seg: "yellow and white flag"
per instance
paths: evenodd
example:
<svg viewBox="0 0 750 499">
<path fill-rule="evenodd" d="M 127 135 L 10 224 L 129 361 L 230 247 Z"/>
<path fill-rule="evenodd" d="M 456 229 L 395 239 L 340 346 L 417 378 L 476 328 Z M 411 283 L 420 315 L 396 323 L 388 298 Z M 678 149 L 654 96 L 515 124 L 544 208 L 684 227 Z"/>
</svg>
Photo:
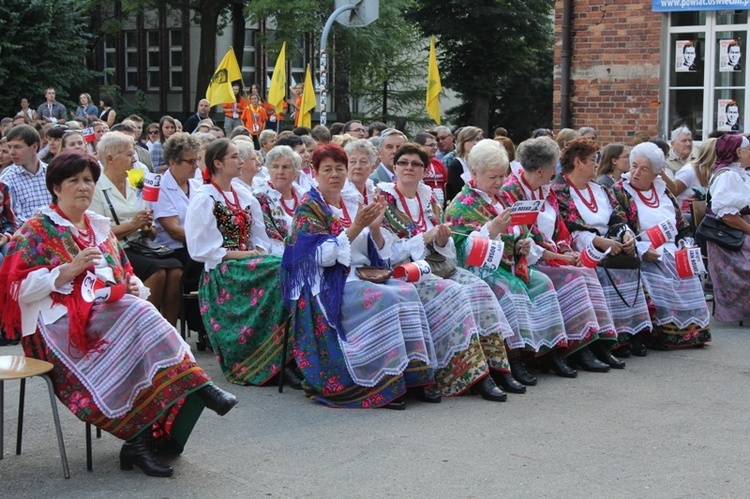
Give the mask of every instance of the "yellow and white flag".
<svg viewBox="0 0 750 499">
<path fill-rule="evenodd" d="M 220 63 L 211 79 L 210 83 L 206 92 L 206 98 L 212 106 L 225 103 L 235 102 L 236 98 L 232 89 L 232 82 L 238 80 L 242 80 L 241 72 L 233 50 L 231 46 L 228 51 Z"/>
<path fill-rule="evenodd" d="M 434 119 L 437 124 L 441 123 L 439 96 L 442 91 L 441 81 L 436 58 L 435 47 L 435 38 L 433 35 L 430 40 L 430 47 L 428 67 L 426 102 L 426 108 L 429 115 Z"/>
<path fill-rule="evenodd" d="M 298 112 L 300 116 L 297 126 L 312 128 L 312 114 L 317 104 L 314 88 L 310 71 L 310 67 L 308 63 L 306 71 L 301 102 L 301 106 Z"/>
<path fill-rule="evenodd" d="M 285 48 L 285 42 L 284 42 L 279 53 L 271 80 L 268 93 L 268 103 L 274 106 L 276 113 L 282 113 L 284 110 L 284 104 L 286 92 L 286 71 Z"/>
</svg>

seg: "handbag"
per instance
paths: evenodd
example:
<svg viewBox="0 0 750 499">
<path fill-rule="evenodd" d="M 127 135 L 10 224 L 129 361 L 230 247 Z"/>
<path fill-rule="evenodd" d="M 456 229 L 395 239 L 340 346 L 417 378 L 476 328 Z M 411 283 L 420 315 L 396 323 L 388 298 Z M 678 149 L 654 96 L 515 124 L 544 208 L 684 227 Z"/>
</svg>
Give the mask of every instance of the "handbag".
<svg viewBox="0 0 750 499">
<path fill-rule="evenodd" d="M 729 226 L 719 218 L 707 214 L 702 219 L 695 232 L 695 238 L 697 243 L 705 245 L 706 241 L 710 241 L 729 251 L 739 251 L 742 247 L 744 239 L 744 232 L 740 229 L 736 229 Z M 709 185 L 720 175 L 729 170 L 726 168 L 721 168 L 714 172 Z M 710 188 L 706 199 L 709 209 L 711 205 Z"/>
<path fill-rule="evenodd" d="M 358 278 L 365 281 L 376 283 L 385 283 L 390 279 L 393 273 L 391 269 L 372 266 L 363 266 L 355 269 L 355 272 Z"/>
<path fill-rule="evenodd" d="M 424 257 L 424 260 L 428 262 L 432 271 L 432 273 L 442 278 L 448 278 L 456 272 L 456 266 L 444 256 L 436 252 L 432 252 Z"/>
<path fill-rule="evenodd" d="M 127 240 L 128 248 L 141 255 L 146 257 L 163 258 L 171 256 L 174 252 L 174 250 L 155 242 L 147 236 L 142 236 L 131 240 Z"/>
<path fill-rule="evenodd" d="M 632 270 L 639 269 L 641 262 L 635 250 L 630 255 L 622 251 L 618 254 L 613 256 L 609 254 L 602 259 L 599 264 L 602 268 L 617 269 L 630 269 Z M 616 224 L 610 227 L 605 237 L 622 243 L 623 233 L 629 230 L 625 224 Z"/>
<path fill-rule="evenodd" d="M 137 238 L 130 240 L 126 240 L 129 249 L 145 257 L 158 258 L 163 258 L 171 256 L 175 251 L 166 246 L 157 244 L 147 236 L 142 235 Z M 116 214 L 113 204 L 106 190 L 102 190 L 103 193 L 109 206 L 113 218 L 116 224 L 120 225 L 119 219 Z"/>
<path fill-rule="evenodd" d="M 745 233 L 740 229 L 732 228 L 720 219 L 706 214 L 699 224 L 695 234 L 697 242 L 701 242 L 710 241 L 729 251 L 738 252 L 742 247 Z"/>
</svg>

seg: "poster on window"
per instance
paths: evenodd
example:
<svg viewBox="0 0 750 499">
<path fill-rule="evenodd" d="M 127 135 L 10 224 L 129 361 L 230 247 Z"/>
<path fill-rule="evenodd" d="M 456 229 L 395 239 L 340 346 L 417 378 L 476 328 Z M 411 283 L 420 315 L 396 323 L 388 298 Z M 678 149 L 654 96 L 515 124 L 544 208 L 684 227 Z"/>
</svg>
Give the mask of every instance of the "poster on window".
<svg viewBox="0 0 750 499">
<path fill-rule="evenodd" d="M 744 128 L 740 125 L 740 105 L 735 99 L 719 99 L 717 102 L 718 115 L 717 120 L 717 130 L 722 131 L 742 133 Z"/>
<path fill-rule="evenodd" d="M 719 65 L 720 72 L 736 72 L 741 71 L 742 59 L 741 61 L 742 51 L 739 40 L 735 39 L 728 39 L 724 40 L 720 40 Z"/>
<path fill-rule="evenodd" d="M 696 72 L 696 64 L 697 48 L 694 41 L 690 40 L 677 40 L 675 43 L 675 52 L 676 56 L 675 61 L 675 72 Z"/>
</svg>

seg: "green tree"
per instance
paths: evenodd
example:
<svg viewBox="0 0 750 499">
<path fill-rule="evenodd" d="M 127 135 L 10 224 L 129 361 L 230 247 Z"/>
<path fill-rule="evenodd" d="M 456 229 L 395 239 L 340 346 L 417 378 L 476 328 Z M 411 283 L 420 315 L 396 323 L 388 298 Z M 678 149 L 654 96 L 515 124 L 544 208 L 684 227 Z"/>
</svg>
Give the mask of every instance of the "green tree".
<svg viewBox="0 0 750 499">
<path fill-rule="evenodd" d="M 367 120 L 380 120 L 391 122 L 404 119 L 413 125 L 425 125 L 430 121 L 423 109 L 426 74 L 426 52 L 422 51 L 423 40 L 414 23 L 404 19 L 404 12 L 413 6 L 413 0 L 390 0 L 379 2 L 379 20 L 363 28 L 346 28 L 335 22 L 328 43 L 329 68 L 335 69 L 336 77 L 327 83 L 334 99 L 333 106 L 339 120 L 346 121 L 352 117 L 349 104 L 352 99 L 365 103 L 355 116 Z M 334 1 L 300 0 L 254 0 L 247 9 L 255 21 L 273 17 L 274 37 L 279 47 L 282 40 L 287 40 L 287 50 L 300 54 L 302 49 L 300 33 L 312 33 L 317 46 L 325 22 L 334 9 Z M 312 67 L 317 70 L 317 56 Z"/>
<path fill-rule="evenodd" d="M 56 88 L 59 100 L 69 108 L 77 104 L 73 101 L 66 100 L 67 91 L 89 78 L 90 74 L 85 65 L 87 42 L 90 36 L 81 20 L 86 18 L 85 5 L 78 0 L 5 0 L 0 11 L 0 89 L 0 110 L 6 117 L 18 112 L 20 97 L 28 97 L 32 105 L 43 102 L 46 87 L 51 86 Z"/>
<path fill-rule="evenodd" d="M 530 129 L 551 124 L 552 70 L 551 60 L 554 0 L 528 0 L 521 2 L 510 0 L 443 0 L 437 9 L 434 2 L 414 0 L 416 7 L 407 14 L 407 18 L 416 22 L 424 35 L 437 35 L 438 58 L 443 85 L 458 91 L 465 103 L 450 111 L 457 123 L 475 125 L 487 130 L 500 123 L 517 135 L 527 134 Z"/>
</svg>

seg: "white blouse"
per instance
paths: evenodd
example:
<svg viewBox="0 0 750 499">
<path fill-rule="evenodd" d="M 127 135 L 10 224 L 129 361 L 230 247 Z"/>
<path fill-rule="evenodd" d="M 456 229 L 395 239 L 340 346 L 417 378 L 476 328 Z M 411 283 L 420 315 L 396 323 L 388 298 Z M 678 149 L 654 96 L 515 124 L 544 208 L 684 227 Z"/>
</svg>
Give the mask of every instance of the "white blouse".
<svg viewBox="0 0 750 499">
<path fill-rule="evenodd" d="M 410 258 L 414 261 L 423 259 L 430 253 L 424 241 L 423 232 L 415 236 L 405 239 L 398 239 L 394 242 L 392 259 L 394 265 L 405 261 Z M 408 210 L 412 215 L 420 213 L 420 206 L 424 213 L 427 232 L 436 226 L 430 220 L 433 215 L 432 208 L 430 201 L 433 194 L 431 188 L 421 182 L 418 186 L 415 198 L 405 198 Z M 380 182 L 377 186 L 381 191 L 389 193 L 395 198 L 397 207 L 403 214 L 407 211 L 401 202 L 400 197 L 396 192 L 394 182 Z M 456 255 L 455 245 L 453 238 L 449 238 L 448 242 L 443 248 L 433 244 L 432 246 L 436 252 L 450 259 L 455 259 Z"/>
<path fill-rule="evenodd" d="M 594 212 L 589 209 L 577 193 L 574 188 L 570 187 L 571 196 L 581 217 L 586 224 L 596 229 L 600 236 L 606 235 L 609 229 L 609 222 L 613 208 L 612 208 L 609 197 L 602 186 L 593 182 L 589 182 L 596 204 L 597 212 Z M 572 235 L 574 242 L 575 250 L 582 251 L 598 235 L 588 231 L 573 231 Z M 592 202 L 588 197 L 588 189 L 581 192 L 588 202 Z"/>
<path fill-rule="evenodd" d="M 666 191 L 666 183 L 658 176 L 653 182 L 659 201 L 659 206 L 655 208 L 647 206 L 640 198 L 633 187 L 630 184 L 630 174 L 626 173 L 621 176 L 624 180 L 623 185 L 625 189 L 633 198 L 637 208 L 637 214 L 641 232 L 640 237 L 642 241 L 650 241 L 645 231 L 668 219 L 673 221 L 677 219 L 673 204 Z M 673 235 L 667 242 L 655 250 L 661 256 L 665 250 L 672 254 L 677 249 Z M 652 195 L 651 190 L 643 195 L 647 197 Z"/>
<path fill-rule="evenodd" d="M 190 201 L 186 215 L 184 227 L 188 251 L 192 259 L 204 263 L 205 270 L 211 270 L 221 263 L 227 253 L 227 249 L 223 247 L 223 237 L 217 226 L 217 222 L 214 213 L 214 203 L 218 202 L 226 206 L 225 196 L 232 201 L 234 195 L 230 192 L 226 192 L 224 196 L 211 184 L 203 184 L 197 191 Z M 241 187 L 233 187 L 240 205 L 244 208 L 249 206 L 253 222 L 250 232 L 250 242 L 253 248 L 269 251 L 270 241 L 265 231 L 262 212 L 258 201 L 248 190 Z"/>
<path fill-rule="evenodd" d="M 154 224 L 157 229 L 157 235 L 155 242 L 173 249 L 185 247 L 183 243 L 172 238 L 163 228 L 160 221 L 161 218 L 178 217 L 178 225 L 184 227 L 186 214 L 190 200 L 195 194 L 200 187 L 200 183 L 194 179 L 188 179 L 189 192 L 186 194 L 178 184 L 172 175 L 171 170 L 169 169 L 162 175 L 159 199 L 154 203 L 152 203 Z"/>
<path fill-rule="evenodd" d="M 739 214 L 742 209 L 750 205 L 750 174 L 738 164 L 733 164 L 729 166 L 727 171 L 720 172 L 718 176 L 714 176 L 711 180 L 709 189 L 711 196 L 711 210 L 716 216 L 721 217 L 728 214 Z"/>
</svg>

